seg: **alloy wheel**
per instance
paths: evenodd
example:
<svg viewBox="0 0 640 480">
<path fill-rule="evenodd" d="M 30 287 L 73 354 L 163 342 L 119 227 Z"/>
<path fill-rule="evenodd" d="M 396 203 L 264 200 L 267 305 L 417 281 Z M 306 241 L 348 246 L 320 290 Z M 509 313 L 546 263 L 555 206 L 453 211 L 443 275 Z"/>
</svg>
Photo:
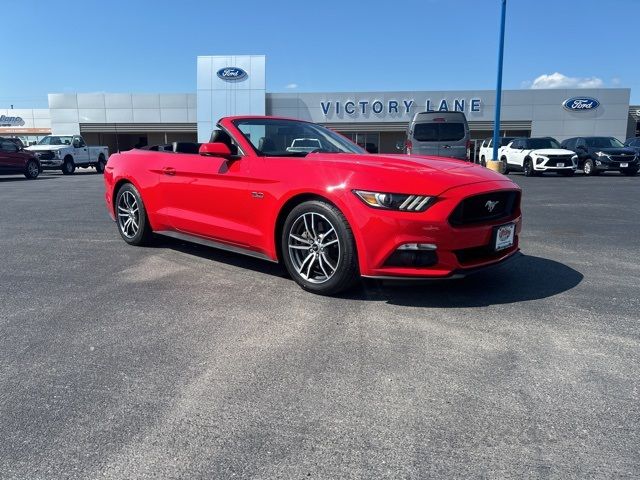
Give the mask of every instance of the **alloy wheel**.
<svg viewBox="0 0 640 480">
<path fill-rule="evenodd" d="M 140 214 L 138 202 L 132 192 L 125 190 L 120 196 L 118 200 L 117 207 L 118 223 L 122 233 L 128 238 L 134 238 L 138 232 L 140 223 Z"/>
<path fill-rule="evenodd" d="M 31 161 L 28 165 L 28 172 L 30 177 L 33 178 L 37 177 L 39 173 L 39 169 L 38 165 L 35 161 Z"/>
<path fill-rule="evenodd" d="M 290 259 L 298 275 L 308 282 L 319 284 L 326 282 L 333 277 L 341 261 L 341 245 L 336 229 L 324 215 L 314 212 L 304 212 L 293 222 L 288 235 L 288 247 Z"/>
</svg>

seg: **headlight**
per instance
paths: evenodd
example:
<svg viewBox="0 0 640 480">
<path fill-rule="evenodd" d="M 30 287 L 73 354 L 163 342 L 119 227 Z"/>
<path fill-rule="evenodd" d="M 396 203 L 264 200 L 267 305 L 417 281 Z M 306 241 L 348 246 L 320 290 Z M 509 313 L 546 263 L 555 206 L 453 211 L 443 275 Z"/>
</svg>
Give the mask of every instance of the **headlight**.
<svg viewBox="0 0 640 480">
<path fill-rule="evenodd" d="M 60 150 L 56 150 L 54 153 L 54 154 L 56 158 L 60 158 Z"/>
<path fill-rule="evenodd" d="M 576 155 L 574 155 L 571 157 L 572 163 L 577 163 L 578 159 L 578 156 Z"/>
<path fill-rule="evenodd" d="M 424 211 L 433 203 L 434 197 L 421 195 L 412 195 L 353 190 L 353 193 L 361 199 L 366 204 L 372 207 L 390 210 L 395 210 L 416 212 L 420 212 Z"/>
<path fill-rule="evenodd" d="M 599 151 L 594 154 L 598 157 L 604 157 L 605 159 L 609 159 L 609 155 L 608 155 L 603 152 Z"/>
<path fill-rule="evenodd" d="M 536 164 L 539 164 L 548 159 L 547 157 L 540 155 L 536 157 Z"/>
</svg>

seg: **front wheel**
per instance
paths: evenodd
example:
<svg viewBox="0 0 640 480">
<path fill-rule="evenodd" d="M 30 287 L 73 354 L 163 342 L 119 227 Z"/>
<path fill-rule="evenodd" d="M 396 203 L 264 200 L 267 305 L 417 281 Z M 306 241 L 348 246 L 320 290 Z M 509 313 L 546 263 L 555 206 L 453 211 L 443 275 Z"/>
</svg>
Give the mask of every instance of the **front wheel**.
<svg viewBox="0 0 640 480">
<path fill-rule="evenodd" d="M 25 167 L 25 171 L 24 174 L 27 179 L 36 179 L 38 176 L 40 172 L 40 167 L 37 161 L 33 159 L 32 159 L 27 162 L 27 163 Z"/>
<path fill-rule="evenodd" d="M 63 174 L 68 175 L 70 175 L 74 173 L 76 167 L 72 157 L 66 157 L 63 162 L 62 169 Z"/>
<path fill-rule="evenodd" d="M 351 287 L 358 279 L 357 256 L 353 234 L 343 214 L 335 207 L 327 203 L 313 200 L 305 202 L 295 207 L 286 218 L 282 232 L 281 241 L 282 259 L 289 274 L 304 290 L 323 295 L 330 295 L 339 293 Z"/>
<path fill-rule="evenodd" d="M 535 173 L 532 162 L 531 160 L 525 160 L 523 167 L 523 172 L 526 177 L 531 177 L 535 175 Z"/>
<path fill-rule="evenodd" d="M 589 176 L 594 175 L 596 174 L 596 170 L 592 159 L 587 159 L 584 163 L 583 167 L 583 171 L 585 175 Z"/>
<path fill-rule="evenodd" d="M 132 184 L 128 183 L 120 188 L 116 196 L 115 206 L 116 220 L 120 234 L 124 241 L 131 245 L 139 246 L 149 243 L 152 237 L 152 233 L 144 205 L 138 190 Z"/>
</svg>

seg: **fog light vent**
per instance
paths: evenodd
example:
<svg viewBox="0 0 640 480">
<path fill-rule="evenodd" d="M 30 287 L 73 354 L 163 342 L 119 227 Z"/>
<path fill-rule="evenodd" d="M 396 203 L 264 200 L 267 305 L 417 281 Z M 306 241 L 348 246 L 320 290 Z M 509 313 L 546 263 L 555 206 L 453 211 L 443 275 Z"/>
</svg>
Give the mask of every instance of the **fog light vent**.
<svg viewBox="0 0 640 480">
<path fill-rule="evenodd" d="M 402 245 L 394 252 L 389 256 L 385 263 L 385 266 L 392 267 L 426 267 L 435 265 L 438 261 L 436 251 L 436 244 L 407 243 Z"/>
</svg>

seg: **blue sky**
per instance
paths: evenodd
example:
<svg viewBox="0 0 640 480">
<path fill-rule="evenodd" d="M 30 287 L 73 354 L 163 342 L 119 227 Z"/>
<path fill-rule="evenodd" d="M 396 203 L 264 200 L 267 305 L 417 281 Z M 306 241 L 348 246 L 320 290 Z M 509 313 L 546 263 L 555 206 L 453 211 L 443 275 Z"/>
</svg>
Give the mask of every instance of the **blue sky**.
<svg viewBox="0 0 640 480">
<path fill-rule="evenodd" d="M 24 0 L 6 2 L 2 29 L 4 66 L 0 80 L 0 107 L 47 107 L 47 92 L 195 92 L 196 55 L 235 54 L 267 54 L 267 91 L 349 91 L 491 89 L 495 84 L 500 0 L 333 1 L 329 0 L 304 1 L 152 0 L 56 0 Z M 640 66 L 635 22 L 640 16 L 640 0 L 508 0 L 504 79 L 504 88 L 587 85 L 632 88 L 632 103 L 640 103 Z"/>
</svg>

